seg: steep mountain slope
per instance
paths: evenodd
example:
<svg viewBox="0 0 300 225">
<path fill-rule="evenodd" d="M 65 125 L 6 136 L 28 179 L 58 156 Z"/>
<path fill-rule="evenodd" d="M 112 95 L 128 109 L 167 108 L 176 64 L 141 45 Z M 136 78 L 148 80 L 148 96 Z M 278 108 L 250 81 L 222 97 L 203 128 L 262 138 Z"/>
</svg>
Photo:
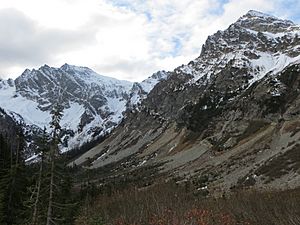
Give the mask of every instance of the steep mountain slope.
<svg viewBox="0 0 300 225">
<path fill-rule="evenodd" d="M 250 11 L 227 29 L 208 37 L 199 57 L 188 64 L 177 68 L 169 74 L 167 79 L 158 83 L 135 111 L 127 112 L 125 121 L 102 143 L 81 156 L 72 163 L 95 168 L 110 169 L 104 176 L 123 179 L 136 171 L 143 171 L 151 167 L 154 171 L 146 178 L 148 185 L 157 168 L 159 174 L 182 182 L 191 178 L 200 189 L 219 190 L 253 185 L 267 187 L 286 188 L 300 185 L 300 167 L 299 163 L 300 139 L 300 55 L 300 27 L 289 21 L 283 20 L 255 11 Z"/>
<path fill-rule="evenodd" d="M 66 64 L 59 68 L 55 68 L 45 65 L 36 70 L 25 70 L 22 75 L 15 80 L 0 81 L 0 106 L 6 110 L 14 119 L 21 122 L 25 126 L 27 131 L 41 129 L 45 127 L 49 130 L 49 123 L 51 119 L 50 112 L 55 104 L 60 104 L 63 108 L 62 126 L 64 130 L 62 139 L 63 143 L 62 150 L 65 151 L 80 146 L 84 143 L 91 141 L 108 133 L 123 119 L 123 113 L 129 106 L 132 107 L 140 101 L 153 87 L 159 80 L 165 78 L 165 72 L 161 72 L 161 76 L 154 75 L 140 83 L 133 84 L 133 83 L 99 75 L 90 69 L 85 67 L 79 67 Z M 134 92 L 136 85 L 139 85 L 139 92 Z"/>
</svg>

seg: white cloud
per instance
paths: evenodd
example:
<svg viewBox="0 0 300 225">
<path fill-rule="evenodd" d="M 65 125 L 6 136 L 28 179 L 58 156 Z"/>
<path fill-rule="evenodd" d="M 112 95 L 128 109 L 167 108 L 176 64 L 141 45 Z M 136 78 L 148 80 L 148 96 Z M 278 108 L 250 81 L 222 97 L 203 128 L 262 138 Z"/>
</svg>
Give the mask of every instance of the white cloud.
<svg viewBox="0 0 300 225">
<path fill-rule="evenodd" d="M 24 67 L 38 64 L 40 65 L 48 61 L 55 61 L 56 57 L 62 52 L 71 51 L 76 48 L 84 48 L 88 45 L 85 43 L 96 43 L 96 39 L 93 35 L 95 30 L 83 27 L 79 30 L 63 30 L 56 28 L 50 28 L 46 29 L 38 24 L 18 10 L 11 8 L 6 9 L 0 9 L 0 66 L 2 74 L 16 71 L 24 70 Z"/>
<path fill-rule="evenodd" d="M 289 18 L 295 10 L 286 10 L 293 7 L 293 3 L 288 6 L 281 0 L 157 0 L 148 1 L 136 0 L 25 0 L 1 0 L 0 7 L 0 75 L 18 76 L 26 67 L 38 67 L 44 63 L 54 66 L 59 66 L 66 62 L 71 64 L 88 66 L 103 74 L 113 76 L 121 79 L 140 80 L 161 69 L 170 70 L 197 57 L 206 38 L 220 29 L 224 29 L 249 10 L 254 9 L 271 13 Z"/>
</svg>

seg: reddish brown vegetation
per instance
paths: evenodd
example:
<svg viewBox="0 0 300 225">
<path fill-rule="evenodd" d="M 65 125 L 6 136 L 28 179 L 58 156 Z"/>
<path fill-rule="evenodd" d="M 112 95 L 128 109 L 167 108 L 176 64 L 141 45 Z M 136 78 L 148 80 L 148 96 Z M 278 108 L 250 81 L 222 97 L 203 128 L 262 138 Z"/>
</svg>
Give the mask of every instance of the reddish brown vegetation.
<svg viewBox="0 0 300 225">
<path fill-rule="evenodd" d="M 281 192 L 268 192 L 242 191 L 237 193 L 233 193 L 229 196 L 220 198 L 196 196 L 193 191 L 187 191 L 183 188 L 172 185 L 161 185 L 141 190 L 133 188 L 122 191 L 117 191 L 110 195 L 101 195 L 91 204 L 86 204 L 77 220 L 77 225 L 102 225 L 106 224 L 113 225 L 300 225 L 300 190 L 296 190 Z"/>
</svg>

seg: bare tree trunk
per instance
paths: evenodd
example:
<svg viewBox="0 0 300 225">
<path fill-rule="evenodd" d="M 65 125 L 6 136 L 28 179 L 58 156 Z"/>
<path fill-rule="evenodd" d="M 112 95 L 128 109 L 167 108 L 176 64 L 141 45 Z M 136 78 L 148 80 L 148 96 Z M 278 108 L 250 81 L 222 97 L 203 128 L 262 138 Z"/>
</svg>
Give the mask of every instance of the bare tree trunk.
<svg viewBox="0 0 300 225">
<path fill-rule="evenodd" d="M 37 190 L 36 197 L 34 205 L 33 215 L 32 220 L 32 225 L 37 225 L 37 219 L 38 205 L 40 197 L 41 185 L 42 181 L 43 165 L 44 161 L 43 160 L 43 154 L 41 160 L 40 165 L 38 181 L 38 185 Z"/>
<path fill-rule="evenodd" d="M 20 148 L 19 150 L 20 146 L 20 138 L 18 134 L 17 138 L 17 142 L 16 155 L 16 159 L 15 163 L 16 167 L 18 166 L 19 162 L 19 152 Z"/>
<path fill-rule="evenodd" d="M 54 160 L 55 152 L 54 154 L 55 148 L 53 147 L 52 146 L 50 159 L 51 161 L 51 176 L 50 181 L 49 194 L 49 198 L 47 214 L 47 220 L 46 225 L 51 225 L 51 223 L 53 220 L 52 215 L 53 201 L 54 183 Z"/>
</svg>

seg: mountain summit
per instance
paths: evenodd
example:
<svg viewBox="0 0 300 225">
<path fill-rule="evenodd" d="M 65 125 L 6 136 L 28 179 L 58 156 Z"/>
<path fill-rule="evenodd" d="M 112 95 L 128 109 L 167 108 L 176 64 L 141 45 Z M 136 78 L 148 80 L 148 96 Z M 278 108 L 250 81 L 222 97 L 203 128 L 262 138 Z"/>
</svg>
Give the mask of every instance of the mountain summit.
<svg viewBox="0 0 300 225">
<path fill-rule="evenodd" d="M 299 60 L 299 43 L 300 27 L 289 21 L 283 20 L 254 11 L 249 11 L 246 15 L 242 16 L 239 20 L 231 25 L 225 31 L 219 31 L 213 35 L 209 36 L 202 48 L 202 51 L 199 57 L 191 62 L 186 66 L 179 68 L 183 73 L 188 73 L 193 76 L 195 81 L 203 77 L 207 77 L 208 82 L 211 75 L 215 74 L 230 62 L 236 67 L 247 71 L 248 76 L 244 75 L 247 80 L 245 84 L 239 83 L 238 86 L 248 86 L 260 79 L 269 72 L 275 73 L 294 61 Z"/>
<path fill-rule="evenodd" d="M 51 119 L 50 112 L 55 104 L 60 104 L 63 108 L 62 126 L 64 130 L 63 143 L 62 150 L 68 150 L 77 147 L 103 136 L 110 132 L 113 128 L 119 124 L 123 117 L 123 114 L 129 105 L 132 107 L 140 102 L 144 97 L 160 79 L 165 79 L 164 75 L 158 78 L 152 77 L 149 78 L 139 84 L 140 92 L 134 93 L 132 82 L 120 80 L 113 78 L 100 75 L 88 68 L 65 64 L 59 68 L 56 68 L 45 65 L 37 69 L 26 69 L 19 77 L 14 80 L 0 81 L 0 106 L 25 126 L 33 126 L 39 129 L 49 128 L 49 123 Z"/>
</svg>

